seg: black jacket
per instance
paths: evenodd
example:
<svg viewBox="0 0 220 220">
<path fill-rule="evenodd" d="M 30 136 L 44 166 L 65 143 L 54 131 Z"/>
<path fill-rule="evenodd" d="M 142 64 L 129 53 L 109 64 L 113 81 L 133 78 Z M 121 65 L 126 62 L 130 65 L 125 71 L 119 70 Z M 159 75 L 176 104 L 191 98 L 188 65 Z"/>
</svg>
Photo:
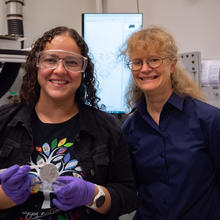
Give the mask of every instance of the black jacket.
<svg viewBox="0 0 220 220">
<path fill-rule="evenodd" d="M 80 130 L 76 143 L 80 146 L 75 148 L 75 155 L 84 171 L 86 180 L 105 186 L 109 190 L 112 201 L 112 205 L 110 213 L 107 215 L 102 215 L 86 207 L 80 207 L 80 219 L 92 220 L 93 219 L 97 220 L 118 219 L 118 216 L 135 210 L 137 197 L 136 196 L 135 182 L 132 171 L 130 158 L 128 148 L 123 136 L 119 125 L 114 117 L 106 113 L 87 106 L 80 106 L 79 117 L 80 115 Z M 19 104 L 9 104 L 0 107 L 0 169 L 9 167 L 14 164 L 22 165 L 28 162 L 33 150 L 33 140 L 31 126 L 31 118 L 33 110 L 32 108 Z M 13 219 L 13 212 L 19 210 L 19 206 L 18 206 L 5 210 L 0 210 L 0 219 Z"/>
</svg>

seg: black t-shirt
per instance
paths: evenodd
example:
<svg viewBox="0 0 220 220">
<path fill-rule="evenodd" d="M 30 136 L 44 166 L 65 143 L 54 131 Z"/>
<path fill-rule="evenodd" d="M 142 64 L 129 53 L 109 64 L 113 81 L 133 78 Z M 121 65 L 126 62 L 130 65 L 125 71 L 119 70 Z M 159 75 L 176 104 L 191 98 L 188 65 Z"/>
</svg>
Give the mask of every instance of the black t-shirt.
<svg viewBox="0 0 220 220">
<path fill-rule="evenodd" d="M 79 130 L 79 115 L 77 115 L 65 122 L 57 124 L 42 123 L 37 116 L 35 112 L 33 115 L 32 125 L 34 142 L 34 151 L 30 159 L 30 165 L 34 165 L 47 164 L 51 163 L 55 164 L 58 170 L 60 176 L 67 175 L 76 176 L 82 179 L 83 175 L 82 168 L 79 166 L 78 161 L 74 156 L 74 141 L 77 134 Z M 61 211 L 56 207 L 52 204 L 52 199 L 56 195 L 48 190 L 43 192 L 42 191 L 37 185 L 33 183 L 36 182 L 40 179 L 39 174 L 39 169 L 36 168 L 31 170 L 30 174 L 32 178 L 33 185 L 31 189 L 31 195 L 27 201 L 21 205 L 21 211 L 18 219 L 23 220 L 30 220 L 35 219 L 42 220 L 57 220 L 61 219 L 66 220 L 75 220 L 79 219 L 77 209 L 72 210 L 65 212 Z"/>
</svg>

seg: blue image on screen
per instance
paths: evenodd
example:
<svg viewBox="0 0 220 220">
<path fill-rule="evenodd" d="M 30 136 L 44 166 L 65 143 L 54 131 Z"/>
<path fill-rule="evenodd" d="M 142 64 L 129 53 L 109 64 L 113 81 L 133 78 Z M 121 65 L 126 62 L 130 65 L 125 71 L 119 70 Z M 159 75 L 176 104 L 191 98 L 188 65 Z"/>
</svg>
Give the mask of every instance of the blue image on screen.
<svg viewBox="0 0 220 220">
<path fill-rule="evenodd" d="M 127 113 L 129 110 L 126 105 L 125 95 L 129 80 L 131 76 L 131 73 L 123 62 L 123 61 L 118 58 L 122 46 L 130 35 L 136 31 L 140 30 L 142 27 L 142 14 L 128 13 L 119 14 L 117 13 L 110 14 L 108 13 L 104 14 L 96 13 L 84 13 L 82 16 L 82 34 L 86 43 L 88 45 L 92 60 L 95 66 L 95 71 L 98 82 L 98 95 L 101 100 L 99 103 L 101 109 L 109 113 L 122 114 Z"/>
</svg>

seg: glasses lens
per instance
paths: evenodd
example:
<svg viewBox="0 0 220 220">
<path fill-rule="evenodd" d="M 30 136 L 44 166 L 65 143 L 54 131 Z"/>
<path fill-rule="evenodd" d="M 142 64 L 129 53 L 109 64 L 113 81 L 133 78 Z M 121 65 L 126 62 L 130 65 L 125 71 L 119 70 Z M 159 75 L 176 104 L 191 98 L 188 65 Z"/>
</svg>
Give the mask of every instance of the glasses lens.
<svg viewBox="0 0 220 220">
<path fill-rule="evenodd" d="M 151 58 L 150 58 L 145 61 L 144 61 L 141 59 L 135 59 L 131 61 L 128 63 L 128 67 L 132 70 L 137 71 L 135 70 L 140 70 L 142 67 L 144 62 L 146 62 L 147 65 L 152 68 L 156 68 L 160 66 L 162 63 L 164 58 L 165 59 L 167 58 L 153 57 Z"/>
<path fill-rule="evenodd" d="M 87 58 L 75 53 L 66 51 L 58 50 L 47 50 L 49 51 L 44 51 L 38 54 L 37 66 L 41 68 L 50 69 L 55 69 L 58 65 L 60 61 L 62 61 L 67 71 L 84 72 L 86 68 L 87 62 Z M 64 55 L 68 54 L 67 55 L 67 56 Z M 59 57 L 62 56 L 62 58 Z M 56 55 L 55 53 L 56 51 Z"/>
<path fill-rule="evenodd" d="M 67 56 L 69 57 L 66 57 L 63 59 L 65 67 L 68 69 L 66 70 L 73 71 L 82 71 L 83 69 L 84 64 L 83 66 L 84 61 L 83 58 L 79 57 L 71 56 Z"/>
<path fill-rule="evenodd" d="M 150 58 L 148 61 L 149 66 L 153 68 L 159 67 L 162 63 L 162 59 L 160 58 Z"/>
<path fill-rule="evenodd" d="M 39 56 L 38 62 L 38 66 L 41 68 L 45 68 L 50 69 L 56 68 L 57 63 L 59 60 L 60 59 L 56 56 L 45 53 L 41 53 Z"/>
<path fill-rule="evenodd" d="M 132 60 L 131 63 L 131 69 L 134 70 L 140 70 L 142 68 L 143 62 L 141 59 L 134 59 L 136 60 Z"/>
</svg>

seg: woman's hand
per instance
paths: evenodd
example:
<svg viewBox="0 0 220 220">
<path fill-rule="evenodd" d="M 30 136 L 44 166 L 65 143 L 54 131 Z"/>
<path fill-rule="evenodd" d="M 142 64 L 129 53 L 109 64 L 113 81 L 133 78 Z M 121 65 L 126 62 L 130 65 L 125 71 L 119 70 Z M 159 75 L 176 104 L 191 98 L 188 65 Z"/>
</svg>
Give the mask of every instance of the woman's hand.
<svg viewBox="0 0 220 220">
<path fill-rule="evenodd" d="M 65 211 L 78 207 L 85 205 L 88 205 L 92 200 L 94 196 L 95 189 L 95 185 L 92 183 L 76 177 L 68 176 L 61 176 L 57 178 L 57 181 L 63 183 L 63 186 L 57 186 L 56 188 L 56 184 L 54 185 L 56 197 L 58 198 L 53 199 L 53 201 L 54 205 L 58 207 L 60 209 Z"/>
<path fill-rule="evenodd" d="M 31 177 L 29 176 L 30 166 L 26 165 L 25 165 L 21 167 L 17 165 L 13 165 L 4 171 L 0 174 L 1 186 L 2 189 L 7 196 L 17 204 L 21 204 L 23 203 L 27 200 L 30 195 L 31 181 Z"/>
</svg>

